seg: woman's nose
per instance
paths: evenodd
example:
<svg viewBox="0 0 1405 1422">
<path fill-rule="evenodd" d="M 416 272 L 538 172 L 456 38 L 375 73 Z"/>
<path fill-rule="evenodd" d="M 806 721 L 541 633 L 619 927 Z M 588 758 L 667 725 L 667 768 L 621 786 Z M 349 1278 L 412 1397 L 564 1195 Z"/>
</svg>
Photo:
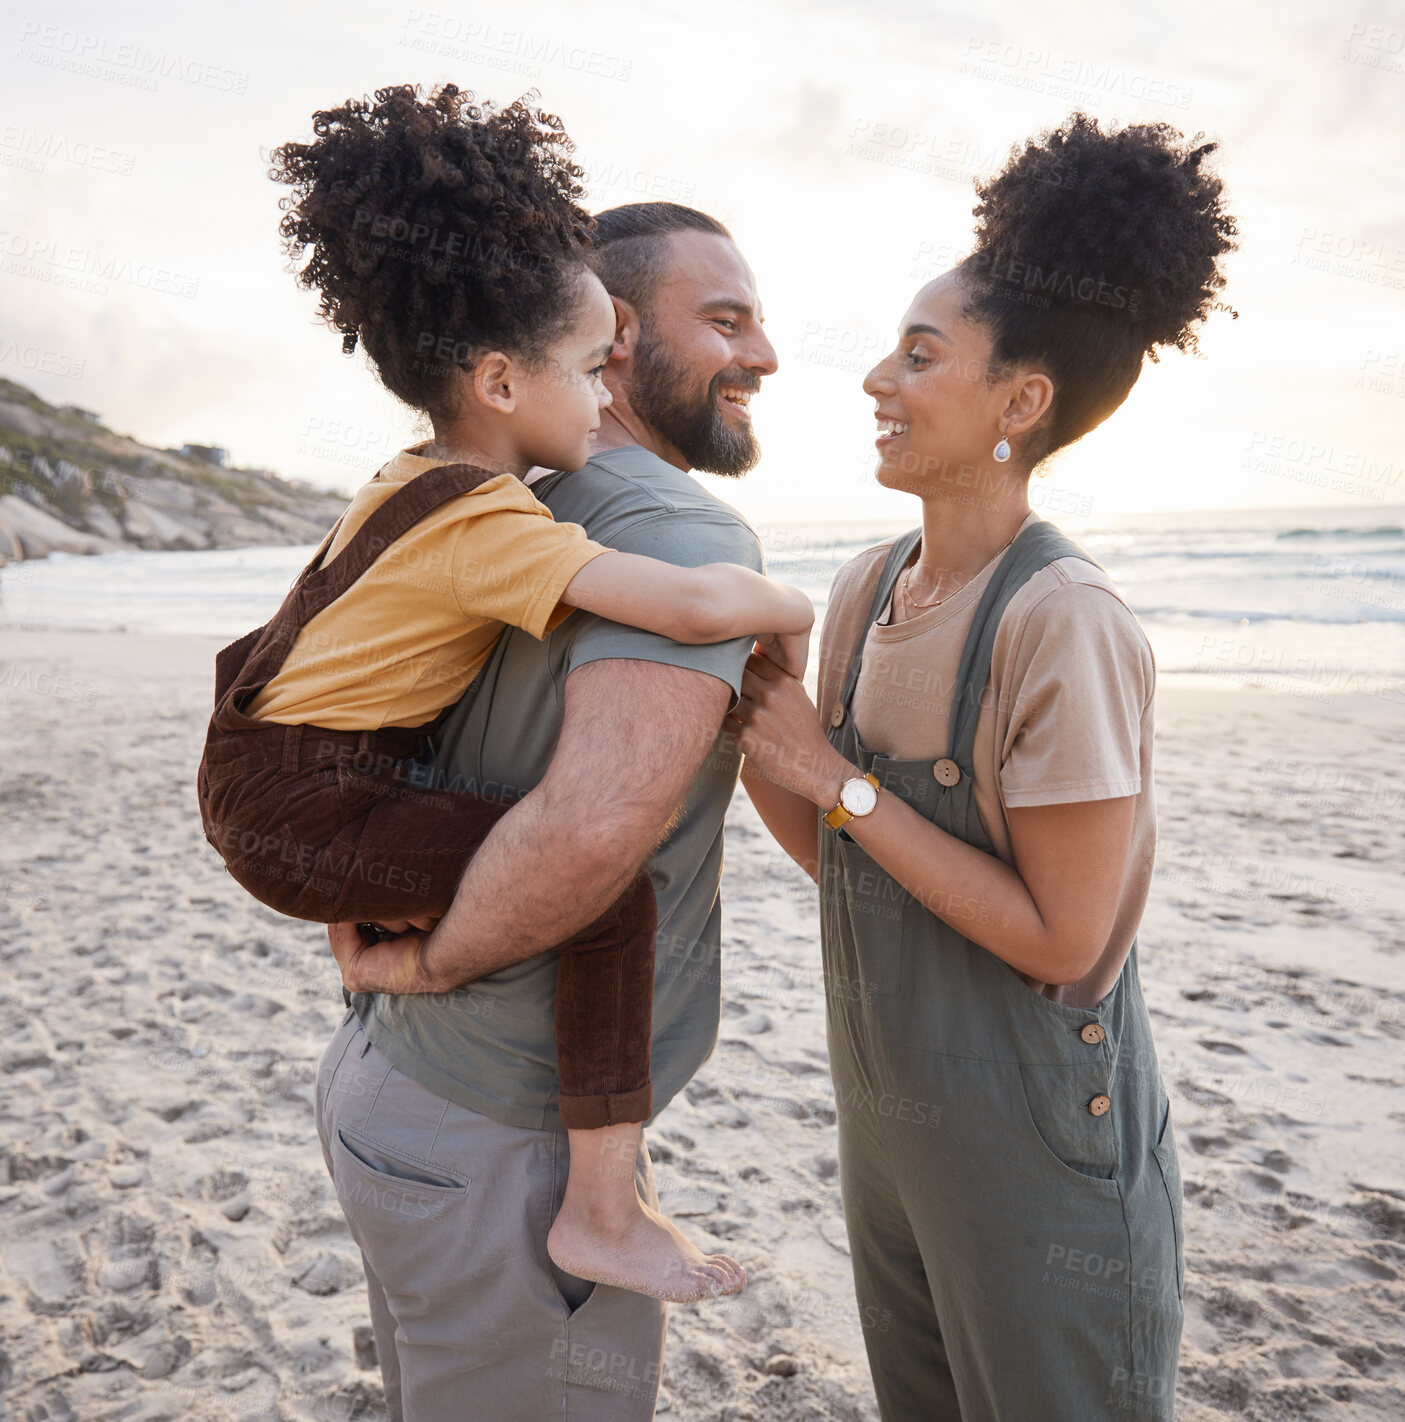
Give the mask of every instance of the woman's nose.
<svg viewBox="0 0 1405 1422">
<path fill-rule="evenodd" d="M 872 368 L 864 378 L 863 387 L 864 392 L 870 396 L 875 397 L 881 394 L 890 393 L 895 388 L 888 374 L 886 358 Z"/>
</svg>

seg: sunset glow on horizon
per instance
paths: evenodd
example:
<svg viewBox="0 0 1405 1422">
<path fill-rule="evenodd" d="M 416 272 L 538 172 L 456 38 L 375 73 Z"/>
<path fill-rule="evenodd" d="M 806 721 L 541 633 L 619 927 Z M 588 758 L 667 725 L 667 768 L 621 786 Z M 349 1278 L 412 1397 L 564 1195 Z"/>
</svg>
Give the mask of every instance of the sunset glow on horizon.
<svg viewBox="0 0 1405 1422">
<path fill-rule="evenodd" d="M 912 498 L 874 484 L 872 402 L 860 388 L 918 287 L 955 264 L 972 241 L 973 180 L 999 170 L 1012 146 L 1083 108 L 1108 123 L 1162 121 L 1213 140 L 1241 243 L 1225 264 L 1227 310 L 1211 313 L 1196 357 L 1171 351 L 1147 365 L 1124 407 L 1060 458 L 1048 479 L 1076 511 L 1103 516 L 1167 509 L 1400 504 L 1405 492 L 1405 43 L 1399 12 L 1376 6 L 1178 6 L 1174 13 L 1049 9 L 1021 0 L 997 17 L 949 5 L 763 3 L 749 12 L 744 43 L 709 10 L 608 0 L 585 13 L 553 0 L 513 8 L 338 5 L 333 23 L 325 6 L 252 0 L 237 15 L 83 3 L 37 8 L 8 19 L 5 78 L 11 108 L 0 134 L 0 372 L 53 402 L 94 409 L 110 427 L 157 446 L 207 441 L 228 448 L 231 461 L 348 492 L 424 431 L 380 386 L 361 355 L 348 360 L 286 268 L 276 232 L 280 189 L 266 177 L 268 149 L 309 133 L 311 112 L 390 83 L 452 81 L 503 103 L 534 87 L 575 139 L 592 209 L 660 197 L 699 207 L 728 224 L 754 271 L 780 365 L 752 406 L 765 457 L 745 481 L 708 481 L 755 520 L 910 517 Z"/>
</svg>

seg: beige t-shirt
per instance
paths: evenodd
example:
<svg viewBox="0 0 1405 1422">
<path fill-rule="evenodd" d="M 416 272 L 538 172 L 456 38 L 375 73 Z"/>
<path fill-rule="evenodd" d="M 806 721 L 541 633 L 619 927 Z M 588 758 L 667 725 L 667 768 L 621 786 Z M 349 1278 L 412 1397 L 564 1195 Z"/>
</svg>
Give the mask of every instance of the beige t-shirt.
<svg viewBox="0 0 1405 1422">
<path fill-rule="evenodd" d="M 1118 909 L 1110 935 L 1094 969 L 1076 985 L 1031 984 L 1051 998 L 1077 1006 L 1094 1006 L 1114 985 L 1142 917 L 1153 871 L 1155 823 L 1152 771 L 1154 660 L 1145 634 L 1105 573 L 1079 558 L 1064 558 L 1047 565 L 1016 591 L 1000 621 L 974 743 L 974 799 L 983 828 L 1001 860 L 1014 864 L 1006 811 L 1013 808 L 1135 796 L 1132 841 Z M 953 694 L 961 653 L 983 593 L 1000 561 L 999 556 L 948 600 L 901 623 L 889 625 L 890 606 L 869 629 L 852 705 L 855 730 L 866 747 L 895 759 L 935 759 L 948 755 Z M 819 651 L 819 707 L 823 718 L 837 702 L 887 555 L 891 540 L 845 563 L 834 579 Z"/>
</svg>

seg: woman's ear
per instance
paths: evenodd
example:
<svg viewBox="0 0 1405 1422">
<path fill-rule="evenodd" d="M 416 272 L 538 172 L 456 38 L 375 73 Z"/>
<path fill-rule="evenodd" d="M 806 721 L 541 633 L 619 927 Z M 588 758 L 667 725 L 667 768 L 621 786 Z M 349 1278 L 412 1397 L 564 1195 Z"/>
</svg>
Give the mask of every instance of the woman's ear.
<svg viewBox="0 0 1405 1422">
<path fill-rule="evenodd" d="M 1004 430 L 1007 435 L 1020 435 L 1030 430 L 1049 409 L 1053 396 L 1053 383 L 1043 371 L 1025 371 L 1016 376 L 1004 411 L 1005 419 Z"/>
<path fill-rule="evenodd" d="M 510 357 L 499 351 L 489 351 L 477 361 L 471 374 L 473 397 L 483 405 L 499 413 L 510 414 L 516 405 L 518 371 Z"/>
</svg>

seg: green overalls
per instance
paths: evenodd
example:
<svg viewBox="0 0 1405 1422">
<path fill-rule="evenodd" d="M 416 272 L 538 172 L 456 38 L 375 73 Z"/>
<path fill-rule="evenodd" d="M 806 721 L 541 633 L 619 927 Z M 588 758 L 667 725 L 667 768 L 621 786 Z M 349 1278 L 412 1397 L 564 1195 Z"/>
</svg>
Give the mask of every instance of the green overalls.
<svg viewBox="0 0 1405 1422">
<path fill-rule="evenodd" d="M 836 1091 L 841 1181 L 859 1310 L 881 1414 L 886 1422 L 960 1418 L 965 1422 L 1081 1422 L 1108 1417 L 1172 1417 L 1183 1294 L 1180 1175 L 1168 1110 L 1139 981 L 1135 943 L 1111 992 L 1093 1009 L 1062 1005 L 1033 990 L 1002 960 L 972 942 L 901 888 L 856 842 L 820 823 L 820 896 L 830 1062 Z M 850 708 L 867 630 L 888 603 L 897 576 L 920 541 L 920 529 L 897 540 L 886 562 L 838 704 L 829 709 L 829 740 L 842 754 L 946 832 L 991 853 L 973 797 L 973 743 L 999 620 L 1012 596 L 1032 574 L 1061 556 L 1091 560 L 1049 523 L 1027 527 L 1004 555 L 975 613 L 956 682 L 949 756 L 934 761 L 891 759 L 863 747 Z M 972 900 L 932 905 L 974 925 L 988 921 L 989 905 Z"/>
</svg>

